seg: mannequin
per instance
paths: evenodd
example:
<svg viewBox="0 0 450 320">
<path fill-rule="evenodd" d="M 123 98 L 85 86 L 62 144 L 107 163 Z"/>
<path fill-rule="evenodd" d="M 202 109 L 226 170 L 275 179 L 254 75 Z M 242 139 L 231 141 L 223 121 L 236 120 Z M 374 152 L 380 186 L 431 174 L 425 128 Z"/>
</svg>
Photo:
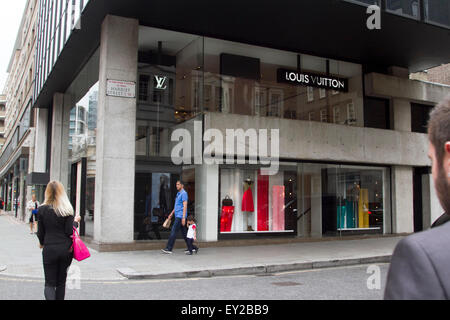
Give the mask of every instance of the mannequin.
<svg viewBox="0 0 450 320">
<path fill-rule="evenodd" d="M 242 211 L 243 213 L 247 213 L 247 231 L 254 231 L 252 227 L 251 219 L 252 217 L 251 213 L 254 212 L 254 208 L 253 195 L 252 188 L 253 182 L 249 176 L 244 182 L 244 193 L 242 203 Z"/>
<path fill-rule="evenodd" d="M 222 201 L 222 205 L 221 224 L 221 229 L 220 227 L 221 232 L 229 232 L 231 231 L 234 212 L 234 208 L 232 199 L 227 195 Z"/>
</svg>

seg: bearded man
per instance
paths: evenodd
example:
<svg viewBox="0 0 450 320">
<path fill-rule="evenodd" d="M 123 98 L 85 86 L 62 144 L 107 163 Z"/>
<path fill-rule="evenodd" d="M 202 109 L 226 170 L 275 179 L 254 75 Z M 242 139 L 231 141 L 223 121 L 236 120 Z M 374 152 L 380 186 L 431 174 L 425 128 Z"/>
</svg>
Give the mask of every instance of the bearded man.
<svg viewBox="0 0 450 320">
<path fill-rule="evenodd" d="M 444 210 L 445 214 L 439 218 L 432 229 L 407 237 L 399 242 L 392 257 L 388 275 L 384 298 L 388 300 L 399 299 L 412 300 L 419 299 L 446 300 L 450 299 L 450 250 L 447 246 L 450 242 L 450 225 L 447 214 L 450 214 L 450 96 L 435 107 L 431 113 L 428 125 L 429 143 L 429 157 L 432 162 L 432 174 L 437 195 Z"/>
</svg>

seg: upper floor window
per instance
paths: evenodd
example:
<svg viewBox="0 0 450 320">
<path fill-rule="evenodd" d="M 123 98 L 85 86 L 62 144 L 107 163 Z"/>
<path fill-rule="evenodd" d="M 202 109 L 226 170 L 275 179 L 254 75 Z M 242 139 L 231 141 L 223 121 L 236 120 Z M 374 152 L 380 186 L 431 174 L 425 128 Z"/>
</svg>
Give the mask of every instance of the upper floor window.
<svg viewBox="0 0 450 320">
<path fill-rule="evenodd" d="M 414 17 L 412 18 L 418 19 L 420 18 L 419 1 L 420 0 L 386 0 L 386 11 L 404 16 Z"/>
</svg>

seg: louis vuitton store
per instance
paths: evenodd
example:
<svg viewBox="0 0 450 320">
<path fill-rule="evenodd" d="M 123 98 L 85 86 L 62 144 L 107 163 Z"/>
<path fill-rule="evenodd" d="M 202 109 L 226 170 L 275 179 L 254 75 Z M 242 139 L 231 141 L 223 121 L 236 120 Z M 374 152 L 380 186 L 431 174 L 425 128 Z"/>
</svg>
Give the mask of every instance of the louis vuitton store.
<svg viewBox="0 0 450 320">
<path fill-rule="evenodd" d="M 82 231 L 102 248 L 156 247 L 168 238 L 169 231 L 161 225 L 173 208 L 176 195 L 176 182 L 181 179 L 188 194 L 188 214 L 196 216 L 199 241 L 210 242 L 238 239 L 345 237 L 349 235 L 384 235 L 416 232 L 416 219 L 425 228 L 441 214 L 437 198 L 434 194 L 427 155 L 428 141 L 423 129 L 428 111 L 450 91 L 447 87 L 409 80 L 404 62 L 397 67 L 396 61 L 374 61 L 378 58 L 365 55 L 366 61 L 339 41 L 323 45 L 318 41 L 297 42 L 295 32 L 289 31 L 290 39 L 281 39 L 275 31 L 259 41 L 250 41 L 251 30 L 243 30 L 242 36 L 232 36 L 216 25 L 214 30 L 195 32 L 196 24 L 189 28 L 169 17 L 170 28 L 159 17 L 135 8 L 157 6 L 156 2 L 132 2 L 121 17 L 115 9 L 123 7 L 123 1 L 90 0 L 82 9 L 79 26 L 55 49 L 58 53 L 48 66 L 64 66 L 59 68 L 39 69 L 36 96 L 37 118 L 47 120 L 47 156 L 38 155 L 51 178 L 63 181 L 78 212 L 85 217 Z M 268 175 L 262 172 L 275 161 L 279 169 Z M 298 4 L 314 11 L 317 2 L 303 1 Z M 71 75 L 57 77 L 62 69 L 72 71 Z M 68 55 L 68 45 L 79 54 Z M 95 14 L 104 8 L 109 11 L 103 16 Z M 354 9 L 353 5 L 347 4 L 341 10 Z"/>
<path fill-rule="evenodd" d="M 276 175 L 263 175 L 259 165 L 221 165 L 198 163 L 192 158 L 179 165 L 175 165 L 173 159 L 174 145 L 188 138 L 173 139 L 175 131 L 185 129 L 194 136 L 195 122 L 201 123 L 202 133 L 212 128 L 225 133 L 227 129 L 260 129 L 264 121 L 269 120 L 274 123 L 263 126 L 267 129 L 283 130 L 283 121 L 304 127 L 316 124 L 336 128 L 364 128 L 364 113 L 362 69 L 360 65 L 198 36 L 140 26 L 136 120 L 136 162 L 134 222 L 134 241 L 165 240 L 170 232 L 161 226 L 171 211 L 176 194 L 176 180 L 182 179 L 189 197 L 188 214 L 197 216 L 200 233 L 205 240 L 233 239 L 263 237 L 303 237 L 344 236 L 348 234 L 391 234 L 390 169 L 384 166 L 330 164 L 321 159 L 322 163 L 308 163 L 306 158 L 289 158 L 289 151 L 292 147 L 284 141 L 279 153 L 283 161 Z M 213 121 L 220 121 L 221 126 L 212 126 Z M 208 148 L 208 143 L 203 143 L 201 152 Z M 253 126 L 246 119 L 257 121 Z M 192 145 L 194 156 L 197 151 Z"/>
</svg>

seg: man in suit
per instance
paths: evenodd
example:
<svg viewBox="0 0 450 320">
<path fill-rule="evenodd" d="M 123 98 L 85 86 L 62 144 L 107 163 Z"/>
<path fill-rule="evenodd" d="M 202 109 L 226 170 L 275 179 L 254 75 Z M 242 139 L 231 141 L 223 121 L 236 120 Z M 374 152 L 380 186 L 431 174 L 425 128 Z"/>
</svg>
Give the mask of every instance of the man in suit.
<svg viewBox="0 0 450 320">
<path fill-rule="evenodd" d="M 450 250 L 448 246 L 450 242 L 450 223 L 444 223 L 427 231 L 410 236 L 399 242 L 392 257 L 386 286 L 385 295 L 385 300 L 402 299 L 412 300 L 417 299 L 450 299 Z M 428 125 L 428 130 L 430 146 L 428 155 L 432 162 L 432 174 L 437 195 L 442 206 L 446 213 L 450 213 L 450 96 L 432 111 Z"/>
</svg>

